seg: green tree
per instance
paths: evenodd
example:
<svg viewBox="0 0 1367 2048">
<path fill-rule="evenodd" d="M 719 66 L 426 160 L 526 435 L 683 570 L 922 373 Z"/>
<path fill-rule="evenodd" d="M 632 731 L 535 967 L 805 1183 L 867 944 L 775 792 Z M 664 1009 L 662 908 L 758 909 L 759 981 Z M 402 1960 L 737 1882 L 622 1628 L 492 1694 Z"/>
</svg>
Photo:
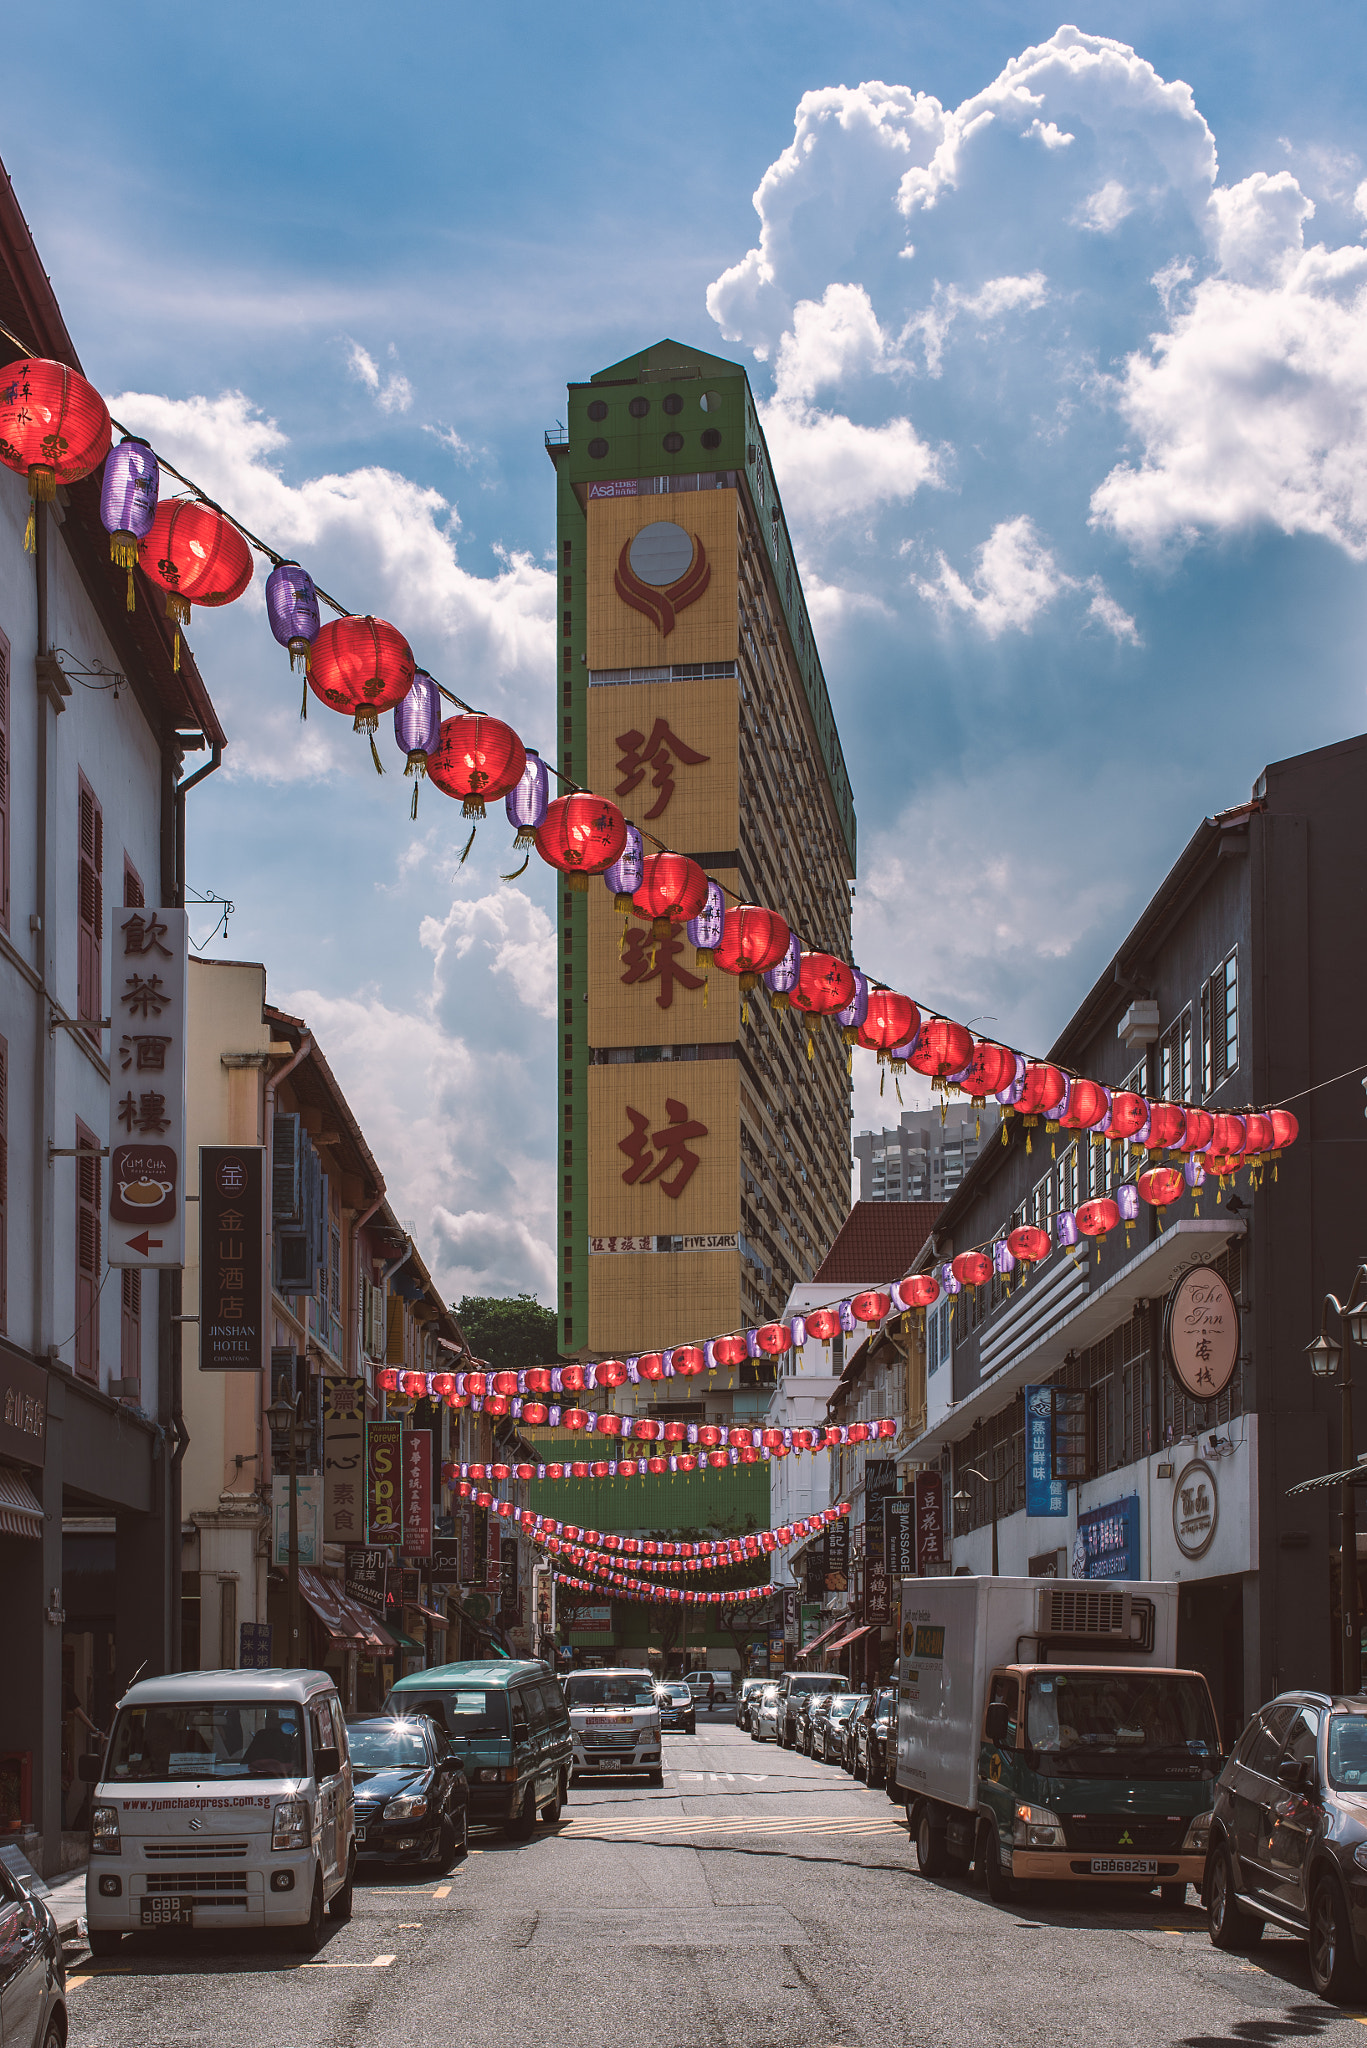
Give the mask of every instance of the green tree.
<svg viewBox="0 0 1367 2048">
<path fill-rule="evenodd" d="M 525 1370 L 556 1358 L 557 1319 L 554 1310 L 544 1307 L 533 1295 L 523 1293 L 508 1297 L 486 1297 L 464 1296 L 454 1307 L 455 1316 L 474 1356 L 486 1361 L 492 1370 Z"/>
</svg>

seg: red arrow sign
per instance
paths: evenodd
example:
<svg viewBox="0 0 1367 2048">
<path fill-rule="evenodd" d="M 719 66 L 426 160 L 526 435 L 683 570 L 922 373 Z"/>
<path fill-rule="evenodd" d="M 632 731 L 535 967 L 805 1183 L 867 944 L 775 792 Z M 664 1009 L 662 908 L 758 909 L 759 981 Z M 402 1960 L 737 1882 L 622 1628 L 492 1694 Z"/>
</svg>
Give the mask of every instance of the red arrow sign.
<svg viewBox="0 0 1367 2048">
<path fill-rule="evenodd" d="M 148 1232 L 144 1231 L 137 1236 L 128 1240 L 129 1248 L 135 1250 L 145 1257 L 150 1256 L 150 1249 L 155 1248 L 159 1249 L 164 1247 L 164 1240 L 150 1239 Z"/>
</svg>

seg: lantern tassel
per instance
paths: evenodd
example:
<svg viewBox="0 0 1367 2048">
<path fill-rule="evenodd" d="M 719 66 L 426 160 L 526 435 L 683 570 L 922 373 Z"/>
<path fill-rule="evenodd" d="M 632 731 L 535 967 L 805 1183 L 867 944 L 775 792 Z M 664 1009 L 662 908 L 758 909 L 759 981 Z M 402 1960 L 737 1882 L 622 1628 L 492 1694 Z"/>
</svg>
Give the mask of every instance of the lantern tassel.
<svg viewBox="0 0 1367 2048">
<path fill-rule="evenodd" d="M 136 536 L 126 530 L 118 530 L 110 535 L 111 562 L 127 571 L 126 608 L 130 614 L 135 610 L 135 593 L 133 572 L 138 563 L 138 542 Z"/>
<path fill-rule="evenodd" d="M 410 817 L 415 822 L 417 817 L 419 794 L 421 783 L 415 780 L 413 791 Z"/>
<path fill-rule="evenodd" d="M 294 637 L 288 641 L 288 651 L 292 672 L 301 667 L 307 677 L 311 664 L 311 642 L 301 637 Z"/>
<path fill-rule="evenodd" d="M 384 770 L 378 751 L 373 732 L 369 736 L 369 744 L 373 762 L 377 774 L 383 776 Z M 415 810 L 417 792 L 415 788 Z"/>
<path fill-rule="evenodd" d="M 306 676 L 301 695 L 301 702 L 300 717 L 301 721 L 307 721 L 308 683 Z"/>
<path fill-rule="evenodd" d="M 471 832 L 460 857 L 459 866 L 464 864 L 473 845 L 476 834 L 477 826 L 472 826 Z"/>
<path fill-rule="evenodd" d="M 536 829 L 530 826 L 522 826 L 517 831 L 514 843 L 514 849 L 531 848 L 536 844 Z"/>
<path fill-rule="evenodd" d="M 26 554 L 36 554 L 36 510 L 34 505 L 31 501 L 29 509 L 25 531 L 24 546 Z"/>
<path fill-rule="evenodd" d="M 486 810 L 484 802 L 477 794 L 471 793 L 464 800 L 462 807 L 462 818 L 480 820 L 486 816 Z"/>
<path fill-rule="evenodd" d="M 519 878 L 525 871 L 529 864 L 530 854 L 528 853 L 519 867 L 510 873 L 501 874 L 499 878 L 506 882 L 510 882 Z"/>
</svg>

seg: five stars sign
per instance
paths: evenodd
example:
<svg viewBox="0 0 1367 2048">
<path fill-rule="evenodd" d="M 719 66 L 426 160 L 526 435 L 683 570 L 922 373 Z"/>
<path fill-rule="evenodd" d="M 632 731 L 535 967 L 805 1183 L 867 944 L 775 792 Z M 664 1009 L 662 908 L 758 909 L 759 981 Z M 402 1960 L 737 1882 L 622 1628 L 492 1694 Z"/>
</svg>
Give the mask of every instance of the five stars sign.
<svg viewBox="0 0 1367 2048">
<path fill-rule="evenodd" d="M 184 910 L 112 906 L 108 921 L 111 1016 L 111 1105 L 108 1171 L 107 1258 L 110 1267 L 175 1268 L 185 1264 L 185 1174 L 188 921 Z"/>
</svg>

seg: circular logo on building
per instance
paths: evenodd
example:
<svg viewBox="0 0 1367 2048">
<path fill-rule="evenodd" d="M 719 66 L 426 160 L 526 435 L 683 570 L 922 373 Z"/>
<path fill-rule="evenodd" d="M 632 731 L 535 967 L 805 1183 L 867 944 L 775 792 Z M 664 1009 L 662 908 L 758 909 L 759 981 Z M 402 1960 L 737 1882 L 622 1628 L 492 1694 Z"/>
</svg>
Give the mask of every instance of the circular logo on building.
<svg viewBox="0 0 1367 2048">
<path fill-rule="evenodd" d="M 1218 1489 L 1214 1471 L 1202 1460 L 1193 1460 L 1183 1469 L 1174 1486 L 1172 1513 L 1174 1534 L 1178 1547 L 1186 1558 L 1195 1560 L 1204 1556 L 1212 1544 L 1218 1523 Z"/>
<path fill-rule="evenodd" d="M 654 588 L 664 588 L 682 578 L 693 563 L 694 539 L 681 525 L 667 521 L 655 521 L 640 529 L 630 542 L 628 553 L 630 568 L 641 581 Z"/>
<path fill-rule="evenodd" d="M 240 1160 L 228 1159 L 220 1163 L 216 1172 L 216 1182 L 219 1192 L 227 1196 L 240 1195 L 246 1188 L 246 1174 L 244 1165 Z"/>
<path fill-rule="evenodd" d="M 711 572 L 703 540 L 673 521 L 651 521 L 622 543 L 613 582 L 619 599 L 651 621 L 665 639 L 673 632 L 678 615 L 698 600 L 709 587 Z"/>
</svg>

